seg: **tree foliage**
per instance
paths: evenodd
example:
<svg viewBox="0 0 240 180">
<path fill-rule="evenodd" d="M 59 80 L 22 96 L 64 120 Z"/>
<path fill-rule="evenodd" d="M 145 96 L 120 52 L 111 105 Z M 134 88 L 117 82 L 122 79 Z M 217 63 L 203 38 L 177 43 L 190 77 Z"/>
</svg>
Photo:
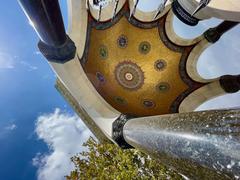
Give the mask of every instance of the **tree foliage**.
<svg viewBox="0 0 240 180">
<path fill-rule="evenodd" d="M 90 137 L 87 142 L 83 144 L 88 150 L 80 153 L 73 157 L 71 159 L 75 166 L 75 170 L 74 170 L 65 178 L 68 180 L 83 180 L 96 179 L 109 180 L 113 179 L 120 180 L 125 179 L 123 180 L 148 179 L 181 179 L 181 176 L 180 176 L 172 170 L 170 170 L 165 167 L 158 161 L 150 158 L 150 157 L 139 151 L 132 149 L 123 150 L 114 144 L 101 144 L 99 143 L 91 137 Z"/>
</svg>

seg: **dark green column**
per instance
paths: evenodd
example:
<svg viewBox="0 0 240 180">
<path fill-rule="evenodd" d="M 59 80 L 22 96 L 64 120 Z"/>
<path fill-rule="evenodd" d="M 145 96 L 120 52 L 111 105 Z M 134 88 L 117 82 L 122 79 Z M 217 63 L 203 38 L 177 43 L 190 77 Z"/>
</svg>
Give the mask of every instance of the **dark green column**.
<svg viewBox="0 0 240 180">
<path fill-rule="evenodd" d="M 72 59 L 75 56 L 76 48 L 74 44 L 71 40 L 66 34 L 64 27 L 63 21 L 58 0 L 19 0 L 19 2 L 26 15 L 33 26 L 40 39 L 38 46 L 43 55 L 50 61 L 55 61 L 63 63 L 68 60 Z"/>
</svg>

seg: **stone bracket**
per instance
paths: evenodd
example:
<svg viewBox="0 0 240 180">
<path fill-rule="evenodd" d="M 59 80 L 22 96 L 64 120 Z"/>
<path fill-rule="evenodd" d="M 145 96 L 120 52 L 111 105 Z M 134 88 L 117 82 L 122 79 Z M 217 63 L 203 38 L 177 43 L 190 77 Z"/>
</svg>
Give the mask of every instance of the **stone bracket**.
<svg viewBox="0 0 240 180">
<path fill-rule="evenodd" d="M 76 53 L 76 47 L 73 41 L 67 36 L 67 40 L 66 41 L 63 45 L 59 46 L 50 46 L 39 40 L 38 47 L 40 51 L 43 55 L 48 61 L 60 63 L 64 63 L 74 58 Z"/>
<path fill-rule="evenodd" d="M 208 29 L 208 30 L 204 32 L 204 36 L 207 40 L 208 42 L 213 43 L 217 42 L 221 37 L 222 34 L 218 33 L 217 29 L 215 28 L 212 28 Z"/>
<path fill-rule="evenodd" d="M 224 21 L 217 26 L 213 28 L 211 28 L 204 32 L 204 36 L 207 40 L 208 42 L 213 43 L 217 42 L 221 37 L 222 35 L 231 29 L 239 24 L 238 22 L 228 21 Z"/>
<path fill-rule="evenodd" d="M 228 93 L 234 93 L 240 90 L 240 75 L 223 75 L 225 76 L 221 76 L 219 81 L 221 86 L 227 94 Z"/>
<path fill-rule="evenodd" d="M 113 122 L 112 127 L 112 136 L 113 140 L 122 148 L 125 149 L 134 148 L 126 142 L 123 136 L 123 128 L 125 124 L 130 118 L 130 116 L 122 114 Z"/>
</svg>

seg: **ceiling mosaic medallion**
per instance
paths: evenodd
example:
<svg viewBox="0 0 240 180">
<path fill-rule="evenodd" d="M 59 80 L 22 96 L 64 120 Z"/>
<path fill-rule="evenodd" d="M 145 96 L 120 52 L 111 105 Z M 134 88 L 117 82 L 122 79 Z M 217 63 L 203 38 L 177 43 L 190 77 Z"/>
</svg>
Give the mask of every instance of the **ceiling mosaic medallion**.
<svg viewBox="0 0 240 180">
<path fill-rule="evenodd" d="M 128 44 L 128 40 L 126 36 L 124 35 L 123 35 L 119 36 L 119 38 L 117 40 L 118 47 L 122 48 L 126 48 Z"/>
<path fill-rule="evenodd" d="M 142 99 L 142 104 L 144 107 L 145 108 L 151 108 L 155 107 L 155 105 L 154 101 L 145 99 L 143 101 Z"/>
<path fill-rule="evenodd" d="M 128 104 L 127 103 L 127 102 L 124 98 L 117 96 L 116 97 L 115 95 L 114 100 L 117 104 L 124 105 Z"/>
<path fill-rule="evenodd" d="M 105 45 L 101 45 L 99 48 L 99 55 L 101 59 L 107 59 L 108 55 L 108 51 L 106 46 Z"/>
<path fill-rule="evenodd" d="M 156 87 L 157 91 L 162 92 L 166 92 L 170 89 L 170 85 L 166 82 L 160 82 Z"/>
<path fill-rule="evenodd" d="M 139 52 L 142 54 L 148 54 L 150 52 L 151 48 L 151 46 L 149 42 L 145 41 L 144 41 L 140 43 L 139 46 Z"/>
<path fill-rule="evenodd" d="M 136 64 L 130 61 L 122 61 L 124 62 L 120 62 L 115 68 L 115 72 L 114 70 L 115 76 L 115 78 L 119 85 L 126 89 L 131 90 L 136 90 L 142 87 L 142 86 L 144 82 L 144 74 L 140 67 Z"/>
<path fill-rule="evenodd" d="M 103 75 L 99 72 L 98 73 L 97 71 L 96 76 L 99 82 L 104 83 L 105 81 L 105 79 Z"/>
<path fill-rule="evenodd" d="M 165 61 L 161 59 L 162 60 L 157 60 L 156 62 L 155 60 L 154 67 L 157 71 L 161 71 L 165 69 L 167 65 L 166 61 Z"/>
</svg>

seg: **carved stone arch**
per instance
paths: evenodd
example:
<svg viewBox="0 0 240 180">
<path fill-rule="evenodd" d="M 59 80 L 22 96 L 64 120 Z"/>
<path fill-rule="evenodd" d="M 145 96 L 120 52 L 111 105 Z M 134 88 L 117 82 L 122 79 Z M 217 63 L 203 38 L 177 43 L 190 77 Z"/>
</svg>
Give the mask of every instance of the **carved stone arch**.
<svg viewBox="0 0 240 180">
<path fill-rule="evenodd" d="M 134 15 L 133 13 L 134 18 L 135 18 L 140 21 L 143 22 L 151 22 L 161 18 L 162 17 L 170 10 L 171 6 L 171 2 L 169 1 L 168 1 L 165 8 L 163 12 L 159 14 L 156 18 L 154 18 L 157 12 L 157 10 L 152 11 L 148 12 L 145 12 L 137 8 L 136 9 Z M 134 7 L 134 0 L 128 0 L 130 12 L 132 12 Z"/>
<path fill-rule="evenodd" d="M 172 10 L 170 10 L 167 16 L 165 26 L 166 33 L 169 39 L 173 42 L 178 45 L 185 46 L 189 46 L 194 44 L 198 42 L 204 38 L 202 35 L 193 39 L 186 39 L 182 38 L 176 34 L 174 30 L 173 23 L 174 14 Z"/>
<path fill-rule="evenodd" d="M 221 86 L 218 80 L 217 80 L 207 84 L 200 88 L 196 90 L 187 96 L 181 103 L 179 107 L 179 112 L 191 112 L 193 111 L 199 106 L 205 102 L 213 98 L 226 94 L 226 93 L 222 87 Z"/>
<path fill-rule="evenodd" d="M 113 17 L 115 6 L 115 2 L 113 1 L 111 2 L 105 7 L 101 9 L 101 16 L 99 17 L 98 18 L 99 14 L 99 9 L 97 9 L 93 8 L 90 4 L 89 6 L 89 10 L 93 18 L 100 21 L 101 22 L 107 21 L 112 19 Z M 117 7 L 115 14 L 116 12 L 116 14 L 122 9 L 126 2 L 126 0 L 119 0 Z"/>
</svg>

